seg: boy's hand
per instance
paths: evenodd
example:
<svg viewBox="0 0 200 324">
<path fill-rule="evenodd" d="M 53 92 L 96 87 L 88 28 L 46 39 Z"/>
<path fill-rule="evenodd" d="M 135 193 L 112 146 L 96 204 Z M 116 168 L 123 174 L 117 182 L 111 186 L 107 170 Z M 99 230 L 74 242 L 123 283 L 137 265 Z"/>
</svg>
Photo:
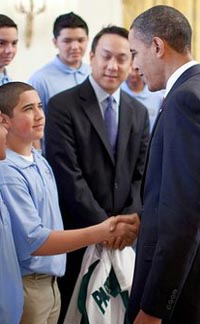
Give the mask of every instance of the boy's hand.
<svg viewBox="0 0 200 324">
<path fill-rule="evenodd" d="M 109 237 L 107 241 L 102 244 L 107 247 L 113 249 L 122 249 L 126 246 L 131 246 L 136 238 L 138 234 L 140 222 L 138 215 L 135 213 L 136 214 L 124 215 L 119 215 L 114 217 L 110 217 L 107 221 L 111 222 L 110 223 L 109 227 L 110 231 L 110 233 Z"/>
</svg>

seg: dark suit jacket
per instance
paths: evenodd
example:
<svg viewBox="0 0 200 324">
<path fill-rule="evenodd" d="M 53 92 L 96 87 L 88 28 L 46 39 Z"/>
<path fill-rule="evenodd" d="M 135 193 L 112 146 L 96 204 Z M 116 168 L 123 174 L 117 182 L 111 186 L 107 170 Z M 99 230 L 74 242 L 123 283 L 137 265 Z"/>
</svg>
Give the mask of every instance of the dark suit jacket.
<svg viewBox="0 0 200 324">
<path fill-rule="evenodd" d="M 119 129 L 117 146 L 116 161 L 113 156 L 110 145 L 107 138 L 106 130 L 99 106 L 93 89 L 88 79 L 84 83 L 54 96 L 49 102 L 46 131 L 46 156 L 53 169 L 57 183 L 59 195 L 60 204 L 64 222 L 66 228 L 84 227 L 89 225 L 96 224 L 106 219 L 110 215 L 126 213 L 138 212 L 141 207 L 140 196 L 139 191 L 148 140 L 148 132 L 149 126 L 147 110 L 143 105 L 123 92 L 121 92 L 119 119 Z"/>
<path fill-rule="evenodd" d="M 131 324 L 141 307 L 146 313 L 168 320 L 172 317 L 169 323 L 181 324 L 185 323 L 190 324 L 200 323 L 200 254 L 199 250 L 200 238 L 200 119 L 200 65 L 196 65 L 184 72 L 176 82 L 164 101 L 163 109 L 158 118 L 152 133 L 143 182 L 144 188 L 143 197 L 144 209 L 141 220 L 141 224 L 136 261 L 136 266 L 132 290 L 131 302 L 129 309 Z M 175 313 L 181 310 L 182 318 Z M 189 316 L 195 313 L 194 319 Z M 195 308 L 199 310 L 197 314 Z"/>
</svg>

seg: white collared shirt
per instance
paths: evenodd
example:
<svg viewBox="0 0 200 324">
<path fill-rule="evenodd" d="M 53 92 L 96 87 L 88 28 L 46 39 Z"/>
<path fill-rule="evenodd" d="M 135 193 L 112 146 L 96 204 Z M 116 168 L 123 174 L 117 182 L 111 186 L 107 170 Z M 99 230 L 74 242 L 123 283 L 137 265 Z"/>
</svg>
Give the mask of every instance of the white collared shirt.
<svg viewBox="0 0 200 324">
<path fill-rule="evenodd" d="M 178 79 L 186 70 L 195 65 L 199 63 L 198 62 L 193 60 L 189 62 L 188 62 L 177 69 L 169 78 L 167 82 L 166 89 L 164 96 L 164 98 L 165 98 L 175 83 Z"/>
<path fill-rule="evenodd" d="M 105 101 L 108 96 L 110 96 L 110 94 L 104 91 L 97 83 L 92 76 L 92 75 L 89 76 L 89 80 L 93 88 L 97 98 L 101 113 L 104 119 L 105 105 Z M 120 94 L 120 87 L 113 93 L 112 94 L 113 99 L 114 97 L 113 106 L 116 111 L 116 122 L 118 126 L 119 118 L 119 112 Z"/>
</svg>

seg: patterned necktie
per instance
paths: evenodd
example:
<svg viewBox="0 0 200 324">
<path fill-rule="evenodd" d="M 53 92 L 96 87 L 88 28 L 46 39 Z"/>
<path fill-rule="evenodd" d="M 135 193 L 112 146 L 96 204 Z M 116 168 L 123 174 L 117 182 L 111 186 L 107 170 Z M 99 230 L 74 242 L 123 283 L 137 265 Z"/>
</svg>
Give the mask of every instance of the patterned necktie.
<svg viewBox="0 0 200 324">
<path fill-rule="evenodd" d="M 106 98 L 106 108 L 104 114 L 104 118 L 107 131 L 109 140 L 110 143 L 113 151 L 113 154 L 115 154 L 115 147 L 117 135 L 117 126 L 116 115 L 116 111 L 113 106 L 114 97 L 110 96 Z"/>
</svg>

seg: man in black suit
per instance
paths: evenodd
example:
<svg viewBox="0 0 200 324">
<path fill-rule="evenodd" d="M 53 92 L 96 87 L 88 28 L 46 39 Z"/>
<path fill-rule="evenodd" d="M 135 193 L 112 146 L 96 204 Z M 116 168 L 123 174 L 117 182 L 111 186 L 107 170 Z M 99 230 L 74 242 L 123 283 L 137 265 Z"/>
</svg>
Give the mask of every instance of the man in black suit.
<svg viewBox="0 0 200 324">
<path fill-rule="evenodd" d="M 130 323 L 139 324 L 158 324 L 162 323 L 179 324 L 200 324 L 200 152 L 199 148 L 200 138 L 200 65 L 192 60 L 191 49 L 191 38 L 192 32 L 189 23 L 182 13 L 170 6 L 156 6 L 141 14 L 133 21 L 129 35 L 131 50 L 133 57 L 133 66 L 139 70 L 150 90 L 155 91 L 166 87 L 165 98 L 161 110 L 152 133 L 142 185 L 143 201 L 143 212 L 141 216 L 141 224 L 136 256 L 136 264 L 129 310 Z"/>
<path fill-rule="evenodd" d="M 59 198 L 65 228 L 74 228 L 87 226 L 101 222 L 111 215 L 128 214 L 135 219 L 135 225 L 136 238 L 139 225 L 138 214 L 141 208 L 141 202 L 139 193 L 148 140 L 149 126 L 148 114 L 145 107 L 127 94 L 120 90 L 121 83 L 126 79 L 131 63 L 131 57 L 127 29 L 115 26 L 109 26 L 100 31 L 93 40 L 90 58 L 92 73 L 87 80 L 80 85 L 55 96 L 49 101 L 46 134 L 46 156 L 53 168 L 58 186 Z M 66 276 L 67 283 L 60 283 L 62 301 L 66 309 L 71 293 L 72 288 L 80 267 L 81 260 L 75 253 L 68 255 L 67 271 Z M 116 144 L 111 148 L 105 122 L 105 114 L 107 97 L 112 95 L 113 105 L 117 130 Z M 115 241 L 106 243 L 109 248 L 122 248 L 127 244 L 119 238 Z"/>
</svg>

